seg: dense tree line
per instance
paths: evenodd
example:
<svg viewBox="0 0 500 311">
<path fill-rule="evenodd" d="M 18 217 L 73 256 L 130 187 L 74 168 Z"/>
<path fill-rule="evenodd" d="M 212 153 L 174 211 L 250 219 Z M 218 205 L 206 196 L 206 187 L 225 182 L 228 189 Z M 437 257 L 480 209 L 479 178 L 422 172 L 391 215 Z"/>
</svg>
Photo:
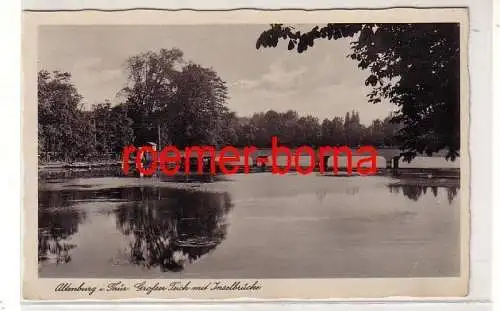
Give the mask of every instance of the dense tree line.
<svg viewBox="0 0 500 311">
<path fill-rule="evenodd" d="M 124 146 L 131 144 L 140 146 L 148 142 L 160 143 L 160 148 L 166 145 L 174 145 L 180 148 L 195 145 L 213 145 L 220 147 L 224 145 L 270 147 L 272 136 L 277 136 L 281 144 L 293 147 L 301 145 L 342 145 L 355 146 L 366 144 L 377 146 L 394 145 L 393 135 L 397 128 L 386 119 L 376 120 L 369 126 L 361 125 L 358 112 L 353 111 L 342 117 L 321 120 L 311 116 L 300 116 L 296 111 L 277 112 L 272 110 L 256 113 L 250 117 L 239 117 L 227 108 L 228 97 L 226 84 L 213 69 L 184 61 L 182 52 L 177 49 L 168 50 L 163 49 L 158 52 L 146 52 L 129 58 L 127 62 L 128 83 L 119 93 L 122 102 L 114 106 L 108 101 L 95 105 L 89 110 L 83 109 L 83 99 L 72 82 L 70 73 L 40 71 L 38 75 L 38 147 L 41 160 L 50 161 L 96 160 L 119 156 Z"/>
<path fill-rule="evenodd" d="M 131 144 L 142 145 L 148 142 L 157 142 L 161 138 L 160 145 L 173 144 L 182 147 L 193 144 L 210 144 L 214 145 L 222 143 L 225 129 L 224 123 L 230 113 L 226 107 L 227 89 L 225 82 L 210 68 L 206 68 L 183 60 L 181 51 L 177 49 L 168 50 L 162 49 L 158 53 L 152 52 L 141 53 L 128 59 L 127 63 L 128 83 L 120 92 L 122 101 L 117 105 L 113 106 L 108 102 L 96 105 L 90 110 L 83 110 L 83 99 L 72 82 L 70 73 L 40 71 L 38 75 L 38 147 L 41 160 L 57 161 L 68 161 L 102 159 L 110 155 L 118 155 L 124 146 Z"/>
<path fill-rule="evenodd" d="M 128 144 L 132 141 L 133 133 L 131 129 L 131 121 L 128 117 L 126 109 L 123 105 L 112 107 L 109 102 L 97 105 L 90 111 L 83 109 L 82 97 L 72 83 L 70 73 L 56 71 L 52 73 L 43 70 L 38 73 L 38 150 L 41 160 L 57 161 L 90 160 L 100 157 L 104 154 L 110 154 L 119 152 L 124 144 Z"/>
<path fill-rule="evenodd" d="M 390 122 L 391 116 L 387 117 L 383 120 L 376 119 L 368 126 L 361 124 L 358 112 L 354 111 L 346 113 L 345 117 L 335 117 L 331 119 L 326 118 L 322 121 L 312 116 L 301 116 L 295 111 L 290 110 L 282 113 L 271 110 L 257 113 L 249 117 L 239 117 L 233 116 L 227 131 L 227 143 L 240 147 L 252 145 L 259 147 L 270 147 L 272 136 L 277 136 L 280 144 L 292 147 L 307 145 L 316 147 L 327 145 L 344 145 L 352 147 L 363 145 L 372 145 L 377 147 L 386 146 L 395 146 L 397 142 L 393 138 L 399 127 Z"/>
</svg>

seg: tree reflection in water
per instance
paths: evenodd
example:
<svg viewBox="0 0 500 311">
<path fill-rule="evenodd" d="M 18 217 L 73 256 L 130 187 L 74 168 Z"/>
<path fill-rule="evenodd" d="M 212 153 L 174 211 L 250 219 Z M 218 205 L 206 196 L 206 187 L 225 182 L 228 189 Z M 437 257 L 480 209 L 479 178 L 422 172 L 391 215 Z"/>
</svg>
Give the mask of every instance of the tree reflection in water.
<svg viewBox="0 0 500 311">
<path fill-rule="evenodd" d="M 82 223 L 85 218 L 85 213 L 77 210 L 72 207 L 70 202 L 73 198 L 70 192 L 60 191 L 39 191 L 38 232 L 38 262 L 49 261 L 57 263 L 66 263 L 71 261 L 70 251 L 77 246 L 68 242 L 68 239 L 78 231 L 78 226 Z"/>
<path fill-rule="evenodd" d="M 427 194 L 429 187 L 434 197 L 437 197 L 439 192 L 438 187 L 446 191 L 447 195 L 448 202 L 451 204 L 457 195 L 459 190 L 459 186 L 444 186 L 436 187 L 438 186 L 416 185 L 408 185 L 396 184 L 392 184 L 388 186 L 391 193 L 398 193 L 402 192 L 405 196 L 412 200 L 417 201 L 419 200 L 421 196 Z"/>
<path fill-rule="evenodd" d="M 228 193 L 213 193 L 175 189 L 157 188 L 140 188 L 141 200 L 123 205 L 115 210 L 117 222 L 117 228 L 124 234 L 131 237 L 130 248 L 130 259 L 132 263 L 150 268 L 159 266 L 162 272 L 169 271 L 178 272 L 184 269 L 185 263 L 191 263 L 214 249 L 225 239 L 227 227 L 226 216 L 232 207 L 231 199 Z"/>
</svg>

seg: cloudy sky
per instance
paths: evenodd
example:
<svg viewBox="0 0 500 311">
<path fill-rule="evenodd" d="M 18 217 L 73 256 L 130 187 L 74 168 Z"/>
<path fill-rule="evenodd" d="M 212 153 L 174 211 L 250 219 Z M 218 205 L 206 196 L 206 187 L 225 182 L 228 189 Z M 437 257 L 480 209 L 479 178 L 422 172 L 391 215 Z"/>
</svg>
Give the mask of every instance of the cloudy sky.
<svg viewBox="0 0 500 311">
<path fill-rule="evenodd" d="M 255 112 L 273 109 L 278 111 L 295 110 L 302 114 L 310 114 L 319 118 L 342 116 L 353 109 L 358 110 L 362 123 L 369 124 L 373 119 L 386 117 L 393 106 L 386 103 L 374 105 L 367 102 L 366 95 L 370 89 L 363 84 L 368 72 L 359 70 L 356 62 L 346 57 L 349 50 L 349 40 L 334 41 L 322 40 L 316 41 L 314 47 L 301 54 L 287 50 L 283 43 L 276 48 L 256 50 L 255 43 L 260 33 L 269 27 L 266 25 L 215 25 L 209 26 L 46 26 L 39 29 L 39 69 L 67 71 L 73 75 L 73 80 L 88 107 L 108 99 L 116 103 L 116 94 L 126 83 L 125 61 L 130 56 L 150 50 L 157 51 L 161 48 L 180 48 L 184 53 L 184 58 L 212 68 L 228 83 L 230 99 L 229 107 L 241 116 L 248 116 Z"/>
</svg>

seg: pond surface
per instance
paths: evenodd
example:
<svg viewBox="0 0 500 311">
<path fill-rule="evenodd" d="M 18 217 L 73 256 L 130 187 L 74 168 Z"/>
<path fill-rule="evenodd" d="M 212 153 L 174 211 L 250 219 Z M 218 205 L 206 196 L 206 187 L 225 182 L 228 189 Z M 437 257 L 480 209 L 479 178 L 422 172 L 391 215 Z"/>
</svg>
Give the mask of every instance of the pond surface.
<svg viewBox="0 0 500 311">
<path fill-rule="evenodd" d="M 208 184 L 174 184 L 152 179 L 118 178 L 86 178 L 39 184 L 39 277 L 89 278 L 311 278 L 354 277 L 431 277 L 459 275 L 460 263 L 460 200 L 458 180 L 439 179 L 405 180 L 385 176 L 351 177 L 288 174 L 283 176 L 262 173 L 228 176 L 226 180 Z"/>
</svg>

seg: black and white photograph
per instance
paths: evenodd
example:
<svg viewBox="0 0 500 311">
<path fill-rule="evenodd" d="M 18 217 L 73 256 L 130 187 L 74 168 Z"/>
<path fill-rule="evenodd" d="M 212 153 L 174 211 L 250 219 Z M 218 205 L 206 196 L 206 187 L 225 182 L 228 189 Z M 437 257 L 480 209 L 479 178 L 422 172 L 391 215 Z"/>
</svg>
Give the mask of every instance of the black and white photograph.
<svg viewBox="0 0 500 311">
<path fill-rule="evenodd" d="M 34 74 L 25 75 L 33 96 L 25 96 L 24 143 L 30 178 L 32 200 L 25 202 L 26 228 L 34 234 L 27 247 L 31 249 L 29 297 L 87 298 L 106 294 L 186 298 L 198 296 L 288 298 L 304 290 L 309 298 L 334 298 L 338 296 L 433 295 L 429 284 L 452 280 L 448 288 L 436 285 L 436 293 L 459 296 L 467 293 L 468 261 L 468 131 L 464 33 L 464 11 L 448 9 L 451 17 L 433 21 L 424 10 L 378 13 L 372 19 L 355 18 L 355 9 L 345 19 L 341 13 L 306 19 L 279 18 L 269 22 L 275 12 L 268 12 L 267 19 L 237 20 L 238 12 L 218 12 L 234 22 L 202 22 L 194 15 L 192 23 L 134 21 L 83 23 L 67 12 L 61 23 L 39 23 L 30 42 Z M 378 284 L 363 293 L 361 283 L 388 279 L 394 292 Z M 349 280 L 338 293 L 323 281 Z M 407 280 L 430 280 L 426 285 L 401 285 Z M 314 286 L 324 287 L 315 297 Z M 286 286 L 298 286 L 287 294 Z"/>
</svg>

